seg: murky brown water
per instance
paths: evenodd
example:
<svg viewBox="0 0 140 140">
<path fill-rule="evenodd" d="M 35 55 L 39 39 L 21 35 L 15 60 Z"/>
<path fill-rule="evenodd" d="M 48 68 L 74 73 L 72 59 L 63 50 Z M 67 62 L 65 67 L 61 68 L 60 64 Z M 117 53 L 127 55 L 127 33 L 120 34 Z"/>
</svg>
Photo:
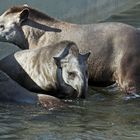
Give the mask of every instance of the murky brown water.
<svg viewBox="0 0 140 140">
<path fill-rule="evenodd" d="M 0 139 L 22 139 L 29 140 L 27 139 L 40 140 L 140 140 L 140 100 L 136 99 L 125 101 L 123 98 L 123 94 L 114 87 L 105 88 L 103 89 L 90 87 L 89 96 L 86 100 L 82 101 L 75 101 L 69 102 L 70 106 L 69 108 L 64 108 L 59 110 L 49 111 L 37 106 L 26 106 L 14 104 L 6 103 L 0 103 Z M 138 4 L 133 8 L 120 14 L 115 14 L 110 17 L 106 17 L 107 21 L 119 21 L 131 24 L 137 27 L 140 27 L 140 4 Z M 1 58 L 9 54 L 9 48 L 7 44 L 0 43 L 1 47 L 2 46 L 7 49 L 0 49 Z M 115 7 L 116 1 L 114 0 L 114 5 L 105 5 L 109 8 Z M 12 48 L 10 45 L 10 52 L 14 50 Z M 131 8 L 131 5 L 126 5 Z M 124 9 L 119 9 L 122 11 Z M 4 4 L 8 5 L 9 3 Z M 15 1 L 11 1 L 14 3 Z"/>
</svg>

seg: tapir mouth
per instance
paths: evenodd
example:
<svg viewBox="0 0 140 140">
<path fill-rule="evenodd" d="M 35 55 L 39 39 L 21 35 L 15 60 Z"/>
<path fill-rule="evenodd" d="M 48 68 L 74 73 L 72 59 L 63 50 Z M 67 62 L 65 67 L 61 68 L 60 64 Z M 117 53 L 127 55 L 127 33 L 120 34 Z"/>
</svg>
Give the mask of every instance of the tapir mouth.
<svg viewBox="0 0 140 140">
<path fill-rule="evenodd" d="M 78 98 L 78 94 L 79 95 L 77 90 L 70 86 L 68 87 L 67 88 L 62 90 L 61 88 L 60 92 L 62 92 L 58 95 L 60 95 L 59 98 L 64 99 L 74 99 Z"/>
</svg>

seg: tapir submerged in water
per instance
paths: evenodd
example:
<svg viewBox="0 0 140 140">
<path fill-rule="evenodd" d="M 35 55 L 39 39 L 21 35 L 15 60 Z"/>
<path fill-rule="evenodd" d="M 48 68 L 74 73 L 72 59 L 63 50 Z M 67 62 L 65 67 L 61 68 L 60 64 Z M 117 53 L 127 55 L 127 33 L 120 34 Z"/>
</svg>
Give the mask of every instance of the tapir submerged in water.
<svg viewBox="0 0 140 140">
<path fill-rule="evenodd" d="M 25 104 L 37 104 L 42 106 L 46 108 L 46 109 L 50 109 L 62 107 L 67 106 L 61 100 L 55 97 L 48 95 L 41 94 L 37 93 L 34 93 L 24 88 L 8 76 L 7 74 L 0 70 L 0 100 L 6 102 L 8 101 L 16 103 Z"/>
<path fill-rule="evenodd" d="M 0 61 L 0 69 L 3 71 L 19 84 L 30 91 L 35 92 L 43 93 L 55 96 L 56 97 L 70 99 L 70 98 L 85 97 L 87 93 L 88 87 L 88 79 L 87 60 L 90 54 L 91 53 L 81 54 L 80 55 L 79 50 L 76 44 L 72 42 L 68 41 L 63 41 L 53 45 L 49 45 L 45 47 L 38 48 L 29 50 L 23 50 L 10 55 L 1 60 Z"/>
<path fill-rule="evenodd" d="M 0 41 L 9 42 L 15 44 L 22 49 L 28 49 L 32 48 L 41 47 L 59 42 L 65 40 L 71 40 L 77 44 L 81 52 L 91 51 L 91 55 L 88 61 L 89 69 L 89 81 L 92 85 L 103 86 L 107 86 L 112 84 L 116 82 L 123 91 L 127 94 L 137 96 L 140 91 L 140 31 L 133 27 L 122 23 L 103 23 L 83 25 L 78 25 L 60 21 L 50 17 L 47 15 L 40 12 L 39 11 L 27 6 L 22 6 L 18 7 L 13 7 L 4 12 L 0 17 Z"/>
</svg>

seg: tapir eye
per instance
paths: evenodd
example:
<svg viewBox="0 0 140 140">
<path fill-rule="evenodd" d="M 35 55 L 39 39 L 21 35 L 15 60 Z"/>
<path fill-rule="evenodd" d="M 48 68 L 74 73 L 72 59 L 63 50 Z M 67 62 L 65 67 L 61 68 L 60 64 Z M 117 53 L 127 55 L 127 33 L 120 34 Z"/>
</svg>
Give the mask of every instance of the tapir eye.
<svg viewBox="0 0 140 140">
<path fill-rule="evenodd" d="M 3 30 L 4 30 L 4 25 L 0 25 L 0 29 Z"/>
<path fill-rule="evenodd" d="M 70 79 L 74 79 L 76 76 L 76 72 L 68 72 L 68 75 Z"/>
</svg>

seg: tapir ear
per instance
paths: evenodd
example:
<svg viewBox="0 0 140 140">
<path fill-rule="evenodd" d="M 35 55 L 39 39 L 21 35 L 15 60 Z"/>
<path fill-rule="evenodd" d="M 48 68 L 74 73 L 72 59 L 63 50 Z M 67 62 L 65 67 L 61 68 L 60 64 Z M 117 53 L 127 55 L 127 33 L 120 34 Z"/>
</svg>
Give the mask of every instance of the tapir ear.
<svg viewBox="0 0 140 140">
<path fill-rule="evenodd" d="M 87 61 L 91 53 L 92 52 L 89 52 L 85 54 L 79 54 L 81 55 L 83 60 L 86 61 Z"/>
<path fill-rule="evenodd" d="M 27 8 L 23 9 L 19 14 L 19 22 L 21 23 L 27 20 L 29 15 L 29 9 Z"/>
<path fill-rule="evenodd" d="M 53 57 L 56 65 L 60 68 L 61 66 L 61 61 L 59 57 Z"/>
</svg>

